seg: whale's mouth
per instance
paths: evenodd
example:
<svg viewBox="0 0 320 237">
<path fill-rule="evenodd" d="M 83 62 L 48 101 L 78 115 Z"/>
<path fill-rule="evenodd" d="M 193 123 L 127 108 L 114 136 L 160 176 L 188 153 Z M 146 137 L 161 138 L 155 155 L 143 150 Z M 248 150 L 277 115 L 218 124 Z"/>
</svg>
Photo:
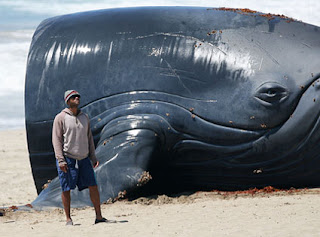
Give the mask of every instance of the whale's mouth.
<svg viewBox="0 0 320 237">
<path fill-rule="evenodd" d="M 120 117 L 125 117 L 128 119 L 133 115 L 140 115 L 144 116 L 152 114 L 159 115 L 167 124 L 166 130 L 173 134 L 184 134 L 182 138 L 172 145 L 173 150 L 186 154 L 192 151 L 205 151 L 211 155 L 203 156 L 202 160 L 211 159 L 221 160 L 222 162 L 238 166 L 239 164 L 254 166 L 256 163 L 254 159 L 259 163 L 277 159 L 278 154 L 287 153 L 293 148 L 297 150 L 306 145 L 314 135 L 317 127 L 319 114 L 313 111 L 320 111 L 320 97 L 317 91 L 320 87 L 320 83 L 316 82 L 319 76 L 309 84 L 304 91 L 292 114 L 284 123 L 272 128 L 264 128 L 257 130 L 244 129 L 217 123 L 207 120 L 196 113 L 192 108 L 198 103 L 215 103 L 215 100 L 208 101 L 184 97 L 177 95 L 156 91 L 134 91 L 121 93 L 101 98 L 86 105 L 82 108 L 90 115 L 94 134 L 100 136 L 103 127 L 107 124 Z M 254 158 L 254 154 L 262 158 Z M 273 153 L 275 157 L 267 156 Z"/>
<path fill-rule="evenodd" d="M 170 133 L 177 133 L 182 134 L 185 136 L 173 145 L 173 149 L 182 152 L 193 150 L 211 151 L 217 158 L 226 160 L 231 159 L 235 160 L 244 158 L 248 154 L 269 152 L 268 148 L 260 148 L 259 146 L 269 147 L 270 143 L 279 144 L 287 144 L 294 143 L 293 138 L 297 136 L 295 133 L 298 127 L 306 126 L 305 131 L 310 131 L 313 124 L 306 125 L 312 120 L 316 122 L 315 113 L 305 114 L 307 108 L 316 106 L 318 99 L 315 91 L 319 86 L 317 82 L 319 75 L 316 75 L 305 88 L 291 116 L 281 124 L 272 128 L 266 127 L 261 127 L 258 129 L 243 128 L 231 123 L 221 123 L 205 118 L 197 111 L 200 103 L 204 108 L 217 102 L 216 100 L 206 100 L 188 97 L 160 91 L 131 91 L 115 94 L 100 98 L 85 105 L 81 108 L 91 117 L 91 123 L 94 135 L 96 140 L 100 140 L 101 131 L 107 124 L 120 117 L 136 115 L 145 115 L 156 114 L 163 118 L 168 124 L 166 130 L 170 129 Z M 308 121 L 299 120 L 303 115 L 309 118 Z M 306 132 L 306 134 L 301 134 L 300 137 L 307 137 L 310 132 Z M 278 139 L 274 142 L 270 142 L 268 138 L 272 139 Z M 315 111 L 311 109 L 308 111 Z"/>
</svg>

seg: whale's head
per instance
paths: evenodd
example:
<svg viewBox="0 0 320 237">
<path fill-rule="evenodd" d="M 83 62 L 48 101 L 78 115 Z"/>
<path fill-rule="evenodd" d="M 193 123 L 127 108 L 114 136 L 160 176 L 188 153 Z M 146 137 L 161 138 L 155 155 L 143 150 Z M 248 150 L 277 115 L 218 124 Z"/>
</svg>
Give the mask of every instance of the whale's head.
<svg viewBox="0 0 320 237">
<path fill-rule="evenodd" d="M 247 175 L 251 168 L 286 169 L 283 164 L 304 164 L 295 167 L 305 167 L 309 170 L 320 151 L 317 147 L 319 129 L 318 120 L 320 108 L 319 86 L 320 60 L 320 28 L 280 16 L 272 16 L 244 11 L 220 9 L 166 7 L 154 8 L 113 9 L 55 17 L 42 22 L 34 34 L 28 58 L 26 82 L 26 122 L 30 155 L 34 173 L 47 173 L 38 157 L 52 157 L 51 126 L 54 117 L 65 105 L 62 98 L 64 91 L 73 88 L 82 94 L 82 108 L 90 115 L 92 127 L 101 122 L 99 129 L 93 130 L 98 141 L 101 128 L 113 118 L 107 111 L 102 118 L 97 116 L 112 108 L 116 117 L 123 108 L 122 116 L 137 113 L 151 114 L 158 113 L 170 122 L 172 127 L 195 140 L 203 140 L 211 142 L 219 152 L 208 154 L 212 157 L 221 154 L 229 169 L 235 167 L 239 175 Z M 173 113 L 183 111 L 176 116 L 168 116 L 167 107 L 161 110 L 149 105 L 153 103 L 174 108 Z M 303 163 L 305 155 L 310 157 L 309 164 Z M 34 178 L 43 180 L 45 176 L 41 174 Z M 291 173 L 296 169 L 287 169 Z M 51 169 L 55 170 L 53 163 Z"/>
</svg>

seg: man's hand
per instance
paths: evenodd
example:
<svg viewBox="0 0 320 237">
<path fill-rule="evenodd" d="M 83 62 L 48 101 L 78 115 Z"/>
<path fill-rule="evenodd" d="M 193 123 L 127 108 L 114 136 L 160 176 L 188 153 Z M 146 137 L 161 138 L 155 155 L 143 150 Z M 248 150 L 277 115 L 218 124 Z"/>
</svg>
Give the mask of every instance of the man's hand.
<svg viewBox="0 0 320 237">
<path fill-rule="evenodd" d="M 67 172 L 68 167 L 67 164 L 59 164 L 60 170 L 64 172 L 64 173 L 68 173 Z"/>
<path fill-rule="evenodd" d="M 93 164 L 93 168 L 97 168 L 99 165 L 99 161 L 97 161 Z"/>
</svg>

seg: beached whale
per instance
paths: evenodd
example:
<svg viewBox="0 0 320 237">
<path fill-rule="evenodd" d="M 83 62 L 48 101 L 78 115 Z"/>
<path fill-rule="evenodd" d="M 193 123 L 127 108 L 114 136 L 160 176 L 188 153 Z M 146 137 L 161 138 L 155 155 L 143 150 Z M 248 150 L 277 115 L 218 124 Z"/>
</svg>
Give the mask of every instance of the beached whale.
<svg viewBox="0 0 320 237">
<path fill-rule="evenodd" d="M 101 165 L 95 170 L 102 201 L 117 197 L 120 192 L 135 190 L 149 181 L 150 187 L 173 191 L 211 189 L 233 189 L 268 186 L 287 187 L 312 187 L 320 185 L 320 126 L 319 122 L 320 104 L 320 28 L 284 17 L 265 14 L 244 9 L 214 9 L 187 7 L 145 7 L 101 10 L 54 17 L 41 22 L 34 35 L 28 57 L 25 91 L 26 124 L 31 166 L 38 193 L 43 184 L 57 175 L 51 139 L 52 122 L 56 114 L 64 108 L 63 94 L 65 90 L 74 89 L 81 93 L 81 109 L 89 115 L 96 146 L 96 154 Z M 32 204 L 36 206 L 61 205 L 59 181 L 55 178 Z M 91 204 L 87 193 L 75 190 L 72 194 L 73 207 Z"/>
</svg>

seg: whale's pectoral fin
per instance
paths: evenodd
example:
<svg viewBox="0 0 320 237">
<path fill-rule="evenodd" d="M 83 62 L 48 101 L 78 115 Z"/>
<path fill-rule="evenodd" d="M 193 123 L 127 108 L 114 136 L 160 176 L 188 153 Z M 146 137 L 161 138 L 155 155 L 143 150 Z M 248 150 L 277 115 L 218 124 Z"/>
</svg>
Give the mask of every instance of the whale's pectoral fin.
<svg viewBox="0 0 320 237">
<path fill-rule="evenodd" d="M 100 141 L 96 149 L 96 155 L 100 164 L 95 170 L 96 178 L 100 194 L 100 201 L 104 202 L 111 198 L 115 198 L 125 191 L 130 191 L 147 182 L 150 177 L 146 172 L 149 164 L 154 152 L 159 148 L 159 138 L 153 130 L 147 129 L 132 129 L 117 134 Z M 62 206 L 61 201 L 61 190 L 58 176 L 50 184 L 48 188 L 42 191 L 39 196 L 32 204 L 33 205 L 40 208 L 46 206 Z M 78 207 L 91 205 L 89 194 L 87 189 L 80 191 L 77 188 L 71 191 L 72 207 Z"/>
<path fill-rule="evenodd" d="M 100 140 L 99 144 L 96 150 L 96 156 L 100 163 L 100 164 L 96 169 L 96 176 L 99 188 L 101 202 L 106 201 L 110 198 L 114 198 L 118 196 L 119 192 L 129 191 L 141 185 L 146 181 L 144 176 L 146 175 L 151 158 L 158 148 L 159 144 L 159 139 L 153 130 L 145 129 L 131 129 L 133 130 L 124 131 L 113 136 Z"/>
</svg>

